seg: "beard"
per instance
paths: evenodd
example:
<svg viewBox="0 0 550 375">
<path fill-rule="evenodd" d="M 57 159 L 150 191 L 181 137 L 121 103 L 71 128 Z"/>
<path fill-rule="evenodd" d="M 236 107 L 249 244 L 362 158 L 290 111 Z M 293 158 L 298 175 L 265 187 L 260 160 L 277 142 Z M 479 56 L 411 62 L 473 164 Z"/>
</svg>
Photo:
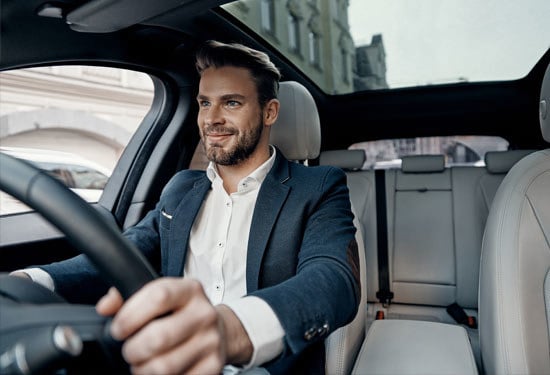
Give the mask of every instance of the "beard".
<svg viewBox="0 0 550 375">
<path fill-rule="evenodd" d="M 219 165 L 229 166 L 236 165 L 249 158 L 256 149 L 260 141 L 264 126 L 261 116 L 257 127 L 240 132 L 232 128 L 218 125 L 211 127 L 207 127 L 201 132 L 201 136 L 208 160 Z M 218 144 L 207 145 L 205 134 L 208 134 L 211 130 L 216 132 L 236 134 L 237 137 L 236 144 L 232 146 L 229 150 L 224 150 L 222 146 Z"/>
</svg>

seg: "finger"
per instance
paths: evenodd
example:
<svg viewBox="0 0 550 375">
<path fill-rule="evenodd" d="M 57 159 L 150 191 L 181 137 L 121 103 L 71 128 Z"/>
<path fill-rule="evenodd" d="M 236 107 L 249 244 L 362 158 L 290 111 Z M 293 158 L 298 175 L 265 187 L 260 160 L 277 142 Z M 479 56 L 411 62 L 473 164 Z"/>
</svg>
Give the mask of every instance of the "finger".
<svg viewBox="0 0 550 375">
<path fill-rule="evenodd" d="M 123 353 L 126 361 L 132 364 L 141 363 L 159 354 L 166 352 L 183 343 L 193 336 L 202 334 L 211 330 L 219 331 L 218 313 L 206 298 L 195 298 L 182 308 L 167 316 L 152 321 L 127 340 L 123 348 Z"/>
<path fill-rule="evenodd" d="M 191 295 L 198 293 L 204 293 L 201 286 L 197 281 L 177 278 L 163 278 L 154 280 L 146 285 L 125 302 L 114 318 L 111 327 L 111 333 L 114 338 L 121 340 L 125 339 L 139 330 L 146 324 L 152 320 L 186 304 Z"/>
<path fill-rule="evenodd" d="M 123 303 L 123 300 L 120 293 L 113 287 L 109 289 L 108 293 L 99 300 L 96 305 L 96 311 L 101 315 L 107 316 L 111 316 L 115 314 L 121 307 Z"/>
<path fill-rule="evenodd" d="M 162 375 L 169 374 L 178 374 L 182 373 L 191 374 L 220 374 L 225 363 L 225 359 L 222 348 L 222 344 L 220 336 L 214 331 L 211 331 L 206 334 L 195 336 L 185 343 L 169 351 L 140 364 L 132 366 L 132 373 L 137 374 L 158 374 Z"/>
</svg>

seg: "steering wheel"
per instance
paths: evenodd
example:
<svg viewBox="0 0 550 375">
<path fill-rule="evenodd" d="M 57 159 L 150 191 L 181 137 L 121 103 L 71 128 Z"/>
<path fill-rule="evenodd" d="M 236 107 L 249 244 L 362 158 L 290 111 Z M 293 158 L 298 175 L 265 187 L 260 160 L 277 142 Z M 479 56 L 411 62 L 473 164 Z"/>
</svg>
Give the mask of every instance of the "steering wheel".
<svg viewBox="0 0 550 375">
<path fill-rule="evenodd" d="M 22 160 L 0 153 L 0 190 L 4 191 L 34 209 L 65 234 L 68 241 L 88 257 L 108 284 L 116 287 L 125 300 L 145 284 L 158 276 L 138 249 L 97 211 L 68 188 L 45 172 Z M 106 340 L 110 319 L 97 315 L 93 306 L 77 305 L 69 305 L 51 292 L 49 298 L 45 288 L 22 278 L 4 276 L 4 280 L 0 284 L 0 348 L 0 374 L 18 373 L 17 360 L 21 360 L 21 346 L 26 342 L 34 343 L 35 348 L 26 348 L 27 358 L 23 358 L 23 363 L 36 355 L 36 343 L 41 341 L 36 330 L 38 326 L 46 335 L 59 335 L 59 327 L 63 327 L 61 339 L 67 339 L 68 333 L 74 339 L 74 332 L 66 329 L 75 329 L 79 339 L 91 341 L 100 340 L 103 347 L 108 346 L 107 351 L 115 350 Z M 39 356 L 39 364 L 22 363 L 28 367 L 44 367 L 50 365 L 46 357 L 51 348 L 44 348 Z M 22 303 L 33 299 L 42 301 L 41 304 Z M 51 337 L 42 341 L 52 343 Z M 29 369 L 42 372 L 44 368 Z M 121 269 L 128 269 L 132 272 L 120 272 Z M 23 297 L 17 294 L 28 294 Z"/>
</svg>

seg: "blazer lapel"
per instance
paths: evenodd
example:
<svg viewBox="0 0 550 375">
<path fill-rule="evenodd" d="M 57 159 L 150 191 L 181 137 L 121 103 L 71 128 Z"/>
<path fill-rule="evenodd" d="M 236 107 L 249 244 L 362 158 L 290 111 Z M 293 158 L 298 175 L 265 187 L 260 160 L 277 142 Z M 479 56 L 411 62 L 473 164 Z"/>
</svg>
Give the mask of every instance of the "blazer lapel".
<svg viewBox="0 0 550 375">
<path fill-rule="evenodd" d="M 279 150 L 277 150 L 276 160 L 272 169 L 266 177 L 262 185 L 257 199 L 251 224 L 248 246 L 246 276 L 248 294 L 258 289 L 260 267 L 267 245 L 271 232 L 290 190 L 284 183 L 290 178 L 289 173 L 288 161 L 284 158 Z"/>
<path fill-rule="evenodd" d="M 169 240 L 169 260 L 167 264 L 166 276 L 181 276 L 183 273 L 184 262 L 188 248 L 190 232 L 195 219 L 205 197 L 211 186 L 210 180 L 205 176 L 196 182 L 191 190 L 183 198 L 179 204 L 173 216 L 172 223 L 172 227 Z"/>
</svg>

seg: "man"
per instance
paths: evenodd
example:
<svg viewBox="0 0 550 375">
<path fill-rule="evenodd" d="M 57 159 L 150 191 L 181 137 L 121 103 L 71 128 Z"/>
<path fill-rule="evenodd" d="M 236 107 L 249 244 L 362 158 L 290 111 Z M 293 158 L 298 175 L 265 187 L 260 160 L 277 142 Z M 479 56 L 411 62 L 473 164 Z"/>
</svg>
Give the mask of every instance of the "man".
<svg viewBox="0 0 550 375">
<path fill-rule="evenodd" d="M 280 74 L 267 55 L 241 45 L 210 41 L 198 52 L 196 64 L 200 77 L 197 99 L 199 107 L 198 124 L 201 138 L 210 164 L 206 172 L 186 170 L 177 173 L 166 186 L 156 207 L 139 223 L 125 233 L 150 260 L 157 259 L 160 251 L 161 274 L 165 276 L 146 285 L 125 303 L 113 288 L 96 304 L 97 311 L 105 316 L 114 315 L 111 330 L 113 337 L 124 340 L 123 355 L 135 373 L 159 374 L 180 373 L 214 374 L 229 364 L 245 368 L 261 366 L 273 373 L 319 373 L 324 371 L 324 340 L 330 332 L 351 321 L 357 310 L 360 292 L 355 232 L 344 172 L 330 167 L 307 167 L 287 161 L 279 150 L 269 144 L 270 128 L 277 119 L 280 102 L 276 99 Z M 84 256 L 26 271 L 34 280 L 42 279 L 62 295 L 69 296 L 97 292 L 98 276 Z"/>
</svg>

